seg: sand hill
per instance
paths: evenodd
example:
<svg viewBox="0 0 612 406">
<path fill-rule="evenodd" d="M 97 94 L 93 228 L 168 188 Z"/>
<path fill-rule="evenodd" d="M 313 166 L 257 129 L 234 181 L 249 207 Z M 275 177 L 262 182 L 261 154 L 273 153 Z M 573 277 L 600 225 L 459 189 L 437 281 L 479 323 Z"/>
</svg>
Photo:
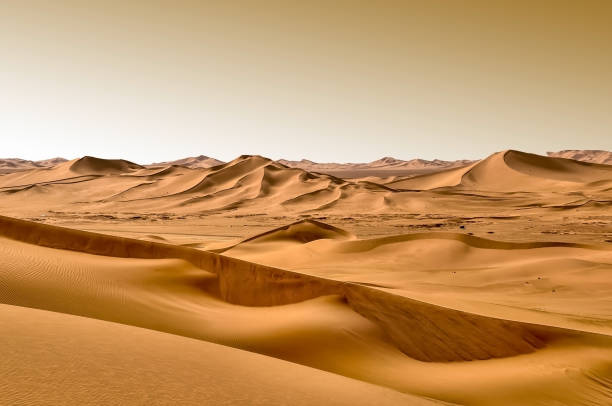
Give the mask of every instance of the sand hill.
<svg viewBox="0 0 612 406">
<path fill-rule="evenodd" d="M 587 162 L 602 164 L 612 165 L 612 152 L 608 151 L 598 150 L 562 150 L 564 151 L 552 152 L 547 152 L 547 155 L 551 157 L 555 157 L 571 159 Z"/>
<path fill-rule="evenodd" d="M 0 217 L 0 280 L 0 323 L 9 327 L 1 342 L 10 350 L 0 367 L 10 390 L 0 391 L 1 402 L 13 403 L 27 393 L 33 402 L 72 403 L 118 401 L 129 404 L 163 404 L 167 398 L 186 404 L 199 404 L 203 401 L 235 403 L 246 397 L 250 402 L 292 404 L 434 404 L 438 401 L 482 405 L 510 405 L 536 403 L 578 404 L 584 400 L 604 405 L 611 391 L 612 346 L 608 312 L 599 298 L 609 294 L 601 283 L 612 260 L 610 246 L 542 244 L 511 244 L 457 235 L 419 234 L 363 241 L 339 229 L 319 222 L 302 222 L 256 236 L 230 248 L 223 256 L 202 250 L 84 232 Z M 260 247 L 255 263 L 248 259 L 242 248 L 257 243 Z M 574 308 L 563 306 L 584 288 L 591 300 L 574 301 Z M 529 310 L 529 300 L 550 303 L 545 312 Z M 508 305 L 522 296 L 528 298 L 524 308 Z M 582 264 L 581 277 L 576 276 L 574 261 Z M 148 373 L 162 369 L 172 374 Z M 604 321 L 592 324 L 591 316 Z M 88 369 L 86 381 L 81 370 Z"/>
<path fill-rule="evenodd" d="M 0 216 L 0 324 L 6 332 L 0 340 L 7 353 L 1 367 L 0 404 L 100 404 L 235 403 L 264 404 L 440 404 L 499 405 L 546 404 L 605 404 L 612 396 L 612 291 L 609 275 L 612 270 L 612 166 L 509 150 L 468 165 L 412 177 L 392 176 L 351 179 L 289 167 L 261 156 L 248 155 L 208 168 L 168 165 L 143 166 L 127 161 L 88 157 L 0 175 L 0 212 L 33 221 Z M 380 165 L 395 165 L 386 158 Z"/>
<path fill-rule="evenodd" d="M 587 163 L 568 159 L 544 157 L 539 155 L 510 150 L 494 154 L 486 159 L 464 167 L 421 176 L 403 180 L 396 180 L 386 185 L 394 188 L 424 190 L 446 187 L 452 187 L 473 190 L 500 191 L 506 192 L 525 191 L 560 190 L 567 190 L 573 187 L 578 189 L 586 185 L 612 179 L 612 166 Z"/>
<path fill-rule="evenodd" d="M 35 200 L 46 196 L 47 204 L 65 209 L 67 205 L 82 210 L 121 210 L 157 211 L 170 209 L 184 212 L 238 209 L 265 208 L 279 210 L 306 210 L 333 204 L 340 200 L 348 202 L 362 196 L 363 200 L 358 204 L 376 204 L 389 191 L 388 187 L 367 182 L 348 182 L 330 175 L 310 173 L 300 169 L 289 168 L 261 156 L 241 156 L 231 162 L 207 169 L 172 166 L 146 168 L 123 160 L 105 160 L 87 157 L 61 164 L 49 169 L 31 170 L 0 177 L 0 193 L 7 197 L 13 207 L 23 206 L 15 201 L 34 204 Z"/>
</svg>

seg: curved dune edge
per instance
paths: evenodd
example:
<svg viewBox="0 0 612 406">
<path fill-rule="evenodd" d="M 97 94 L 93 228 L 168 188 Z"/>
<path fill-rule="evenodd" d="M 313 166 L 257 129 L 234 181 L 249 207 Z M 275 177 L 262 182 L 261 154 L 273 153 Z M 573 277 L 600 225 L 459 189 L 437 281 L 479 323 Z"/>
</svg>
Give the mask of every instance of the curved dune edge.
<svg viewBox="0 0 612 406">
<path fill-rule="evenodd" d="M 299 221 L 248 237 L 237 243 L 229 246 L 216 249 L 210 251 L 220 254 L 233 248 L 240 245 L 267 242 L 293 242 L 302 244 L 322 239 L 351 240 L 357 238 L 353 234 L 343 229 L 312 219 L 299 220 Z"/>
<path fill-rule="evenodd" d="M 183 259 L 206 271 L 217 274 L 220 294 L 223 299 L 233 304 L 249 306 L 270 306 L 294 303 L 324 295 L 341 295 L 353 310 L 380 326 L 396 346 L 408 356 L 421 361 L 438 362 L 463 361 L 513 356 L 532 352 L 543 347 L 550 341 L 560 337 L 586 334 L 568 330 L 482 316 L 446 308 L 399 296 L 377 289 L 353 283 L 335 281 L 248 262 L 200 250 L 154 242 L 111 236 L 47 225 L 0 216 L 0 235 L 12 239 L 53 248 L 70 250 L 105 256 L 157 259 L 166 258 L 176 258 Z"/>
</svg>

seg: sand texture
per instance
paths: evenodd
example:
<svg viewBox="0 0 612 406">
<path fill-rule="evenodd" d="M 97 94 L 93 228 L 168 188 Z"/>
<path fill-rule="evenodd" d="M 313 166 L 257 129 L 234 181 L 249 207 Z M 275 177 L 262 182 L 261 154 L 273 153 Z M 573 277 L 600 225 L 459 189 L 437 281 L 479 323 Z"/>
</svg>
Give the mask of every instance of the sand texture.
<svg viewBox="0 0 612 406">
<path fill-rule="evenodd" d="M 245 156 L 217 165 L 149 165 L 87 157 L 0 175 L 0 344 L 3 351 L 0 366 L 0 404 L 203 404 L 524 405 L 610 405 L 612 395 L 612 166 L 505 150 L 480 161 L 414 176 L 347 178 L 293 167 L 258 156 Z"/>
</svg>

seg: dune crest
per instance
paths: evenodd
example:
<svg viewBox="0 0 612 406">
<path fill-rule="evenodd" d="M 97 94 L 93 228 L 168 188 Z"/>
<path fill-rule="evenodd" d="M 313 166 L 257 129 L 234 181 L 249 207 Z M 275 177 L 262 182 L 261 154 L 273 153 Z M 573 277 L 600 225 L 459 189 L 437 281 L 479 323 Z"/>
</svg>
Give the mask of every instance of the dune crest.
<svg viewBox="0 0 612 406">
<path fill-rule="evenodd" d="M 88 156 L 72 161 L 70 166 L 70 170 L 76 173 L 85 174 L 111 174 L 127 172 L 133 170 L 140 169 L 144 169 L 144 167 L 129 161 L 118 159 L 105 159 Z"/>
</svg>

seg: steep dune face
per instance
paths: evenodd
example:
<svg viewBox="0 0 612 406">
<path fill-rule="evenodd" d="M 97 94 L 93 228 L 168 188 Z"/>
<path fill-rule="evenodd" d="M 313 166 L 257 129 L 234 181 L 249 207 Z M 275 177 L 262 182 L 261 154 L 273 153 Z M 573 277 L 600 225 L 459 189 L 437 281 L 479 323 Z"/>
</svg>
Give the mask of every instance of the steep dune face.
<svg viewBox="0 0 612 406">
<path fill-rule="evenodd" d="M 497 317 L 501 315 L 535 323 L 549 323 L 555 326 L 612 335 L 612 314 L 609 307 L 611 291 L 607 279 L 612 267 L 612 251 L 607 244 L 593 245 L 544 241 L 516 243 L 503 242 L 456 233 L 430 232 L 361 240 L 318 240 L 298 245 L 280 247 L 261 245 L 259 250 L 249 250 L 239 244 L 226 250 L 223 254 L 255 262 L 323 277 L 333 276 L 336 280 L 370 284 L 403 292 L 412 298 Z"/>
<path fill-rule="evenodd" d="M 541 178 L 564 181 L 584 183 L 610 178 L 612 171 L 611 166 L 583 162 L 571 159 L 546 157 L 517 151 L 507 151 L 504 157 L 506 164 L 513 169 L 525 174 Z"/>
<path fill-rule="evenodd" d="M 347 290 L 347 299 L 352 308 L 365 317 L 380 324 L 391 338 L 405 354 L 422 361 L 447 361 L 487 359 L 530 353 L 545 346 L 547 340 L 564 334 L 545 327 L 541 331 L 535 326 L 529 326 L 492 318 L 485 318 L 399 297 L 395 300 L 388 300 L 385 293 L 361 286 L 357 286 Z M 453 342 L 452 346 L 440 345 L 441 342 Z"/>
<path fill-rule="evenodd" d="M 464 175 L 477 164 L 470 164 L 469 166 L 450 169 L 442 171 L 432 174 L 428 174 L 406 179 L 398 179 L 386 184 L 387 186 L 398 189 L 411 190 L 429 190 L 443 187 L 456 186 L 460 184 Z"/>
</svg>

